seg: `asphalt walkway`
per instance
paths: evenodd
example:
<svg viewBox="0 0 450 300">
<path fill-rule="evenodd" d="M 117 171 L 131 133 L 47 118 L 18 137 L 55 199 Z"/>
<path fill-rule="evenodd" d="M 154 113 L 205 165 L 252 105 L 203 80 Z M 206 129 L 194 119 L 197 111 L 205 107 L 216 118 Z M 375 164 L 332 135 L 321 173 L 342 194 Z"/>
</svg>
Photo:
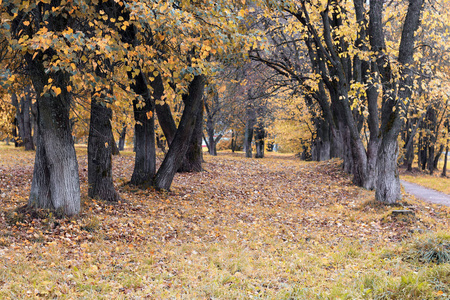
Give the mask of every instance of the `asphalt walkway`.
<svg viewBox="0 0 450 300">
<path fill-rule="evenodd" d="M 417 198 L 429 202 L 443 205 L 450 206 L 450 195 L 433 190 L 416 184 L 401 180 L 401 184 L 403 185 L 406 192 L 415 196 Z"/>
</svg>

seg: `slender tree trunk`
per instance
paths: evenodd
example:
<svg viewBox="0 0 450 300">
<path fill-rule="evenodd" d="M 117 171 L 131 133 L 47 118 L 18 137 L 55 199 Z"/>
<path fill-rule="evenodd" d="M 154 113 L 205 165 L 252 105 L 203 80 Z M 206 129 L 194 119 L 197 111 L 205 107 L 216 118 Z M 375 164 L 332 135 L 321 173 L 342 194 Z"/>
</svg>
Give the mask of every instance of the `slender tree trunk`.
<svg viewBox="0 0 450 300">
<path fill-rule="evenodd" d="M 233 129 L 232 134 L 231 149 L 233 154 L 236 150 L 237 142 L 236 143 L 237 137 L 237 133 L 236 135 Z"/>
<path fill-rule="evenodd" d="M 207 145 L 209 154 L 213 156 L 216 156 L 217 154 L 215 141 L 214 136 L 215 131 L 214 130 L 214 126 L 213 119 L 208 110 L 207 111 L 207 115 L 206 130 L 208 138 Z"/>
<path fill-rule="evenodd" d="M 13 123 L 12 135 L 15 147 L 19 147 L 18 139 L 19 141 L 19 139 L 17 127 L 17 119 L 15 116 Z"/>
<path fill-rule="evenodd" d="M 37 126 L 37 102 L 33 103 L 35 104 L 32 103 L 31 108 L 31 119 L 32 127 L 33 135 L 32 133 L 33 140 L 33 144 L 36 145 L 37 141 L 37 131 L 38 133 Z"/>
<path fill-rule="evenodd" d="M 250 104 L 247 108 L 247 113 L 246 111 L 247 117 L 245 130 L 244 145 L 244 149 L 245 155 L 248 159 L 252 157 L 252 143 L 251 145 L 253 138 L 254 126 L 256 122 L 256 118 L 254 109 Z"/>
<path fill-rule="evenodd" d="M 157 114 L 159 125 L 160 125 L 166 139 L 167 143 L 169 147 L 176 133 L 177 128 L 171 111 L 170 106 L 166 103 L 162 104 L 157 104 L 155 108 Z M 160 76 L 159 76 L 154 80 L 161 80 L 161 84 L 162 84 L 162 80 Z"/>
<path fill-rule="evenodd" d="M 209 154 L 213 156 L 217 156 L 216 143 L 215 144 L 214 133 L 214 129 L 211 133 L 211 131 L 208 132 L 208 140 L 209 138 L 208 145 L 209 149 L 208 147 Z"/>
<path fill-rule="evenodd" d="M 442 172 L 442 176 L 445 177 L 447 176 L 447 163 L 449 152 L 448 139 L 447 142 L 446 151 L 444 159 L 444 164 Z"/>
<path fill-rule="evenodd" d="M 431 175 L 434 171 L 434 163 L 435 151 L 435 147 L 434 143 L 431 143 L 428 150 L 427 168 Z"/>
<path fill-rule="evenodd" d="M 155 177 L 154 183 L 155 189 L 169 190 L 176 172 L 180 167 L 187 151 L 190 145 L 190 140 L 196 124 L 197 115 L 201 107 L 204 85 L 204 79 L 202 75 L 199 75 L 194 77 L 193 81 L 189 84 L 189 93 L 186 98 L 184 111 L 174 138 L 167 154 Z"/>
<path fill-rule="evenodd" d="M 255 158 L 263 158 L 264 156 L 265 136 L 265 132 L 264 127 L 262 123 L 259 123 L 255 131 L 255 145 L 256 151 Z"/>
<path fill-rule="evenodd" d="M 442 154 L 445 147 L 444 145 L 440 145 L 440 147 L 436 155 L 435 156 L 433 163 L 433 167 L 435 171 L 436 170 L 438 169 L 438 165 L 441 154 Z"/>
<path fill-rule="evenodd" d="M 111 136 L 112 136 L 112 130 L 111 123 L 112 113 L 111 109 L 101 104 L 97 98 L 92 96 L 91 105 L 91 110 L 90 127 L 88 141 L 88 196 L 92 198 L 98 198 L 102 200 L 114 202 L 118 201 L 120 198 L 114 187 L 112 175 L 112 154 L 113 148 Z"/>
<path fill-rule="evenodd" d="M 24 127 L 23 116 L 23 111 L 21 103 L 18 98 L 17 94 L 13 93 L 11 96 L 12 104 L 15 106 L 16 110 L 16 115 L 15 122 L 17 129 L 17 133 L 16 144 L 15 142 L 16 147 L 20 147 L 23 146 Z"/>
<path fill-rule="evenodd" d="M 22 99 L 21 104 L 21 110 L 23 121 L 23 144 L 25 148 L 26 151 L 30 151 L 35 149 L 32 134 L 31 112 L 32 98 L 32 94 L 31 96 L 32 91 L 30 86 L 25 87 L 24 96 Z"/>
<path fill-rule="evenodd" d="M 125 146 L 126 133 L 127 129 L 127 125 L 124 123 L 122 127 L 122 129 L 120 133 L 118 149 L 120 150 L 118 151 L 123 151 Z"/>
</svg>

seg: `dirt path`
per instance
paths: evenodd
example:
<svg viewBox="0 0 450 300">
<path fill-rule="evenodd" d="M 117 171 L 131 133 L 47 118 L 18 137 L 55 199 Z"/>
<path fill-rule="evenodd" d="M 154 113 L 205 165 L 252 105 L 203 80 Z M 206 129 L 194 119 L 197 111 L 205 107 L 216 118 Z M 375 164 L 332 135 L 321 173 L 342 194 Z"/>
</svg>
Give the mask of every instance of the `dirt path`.
<svg viewBox="0 0 450 300">
<path fill-rule="evenodd" d="M 446 194 L 430 189 L 424 187 L 419 185 L 402 180 L 401 179 L 401 184 L 403 185 L 406 192 L 409 193 L 422 200 L 429 202 L 443 205 L 450 206 L 450 196 Z"/>
</svg>

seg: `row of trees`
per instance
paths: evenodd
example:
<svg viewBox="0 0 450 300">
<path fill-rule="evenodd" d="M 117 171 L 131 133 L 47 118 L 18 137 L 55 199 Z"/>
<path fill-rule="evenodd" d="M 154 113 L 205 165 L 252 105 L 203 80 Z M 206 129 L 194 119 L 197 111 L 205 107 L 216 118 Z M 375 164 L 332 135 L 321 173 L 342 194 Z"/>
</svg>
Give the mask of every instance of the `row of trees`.
<svg viewBox="0 0 450 300">
<path fill-rule="evenodd" d="M 112 137 L 111 121 L 113 112 L 123 111 L 132 103 L 135 124 L 135 165 L 131 181 L 136 186 L 168 189 L 177 170 L 197 170 L 201 151 L 202 130 L 201 125 L 204 88 L 209 75 L 221 60 L 231 60 L 245 52 L 246 37 L 239 25 L 246 12 L 242 8 L 226 1 L 213 3 L 182 1 L 84 1 L 46 0 L 33 2 L 13 0 L 1 2 L 2 24 L 0 34 L 2 45 L 1 63 L 6 71 L 2 79 L 3 90 L 11 94 L 18 93 L 19 83 L 32 84 L 36 99 L 36 157 L 31 190 L 28 204 L 32 207 L 56 209 L 68 215 L 78 214 L 80 207 L 80 191 L 78 168 L 72 134 L 71 114 L 76 113 L 80 105 L 90 103 L 90 115 L 88 147 L 88 164 L 89 196 L 116 202 L 120 197 L 114 189 L 111 169 Z M 157 116 L 169 148 L 161 167 L 156 171 L 155 150 L 155 117 Z M 176 100 L 184 109 L 178 124 L 173 120 L 169 104 Z"/>
<path fill-rule="evenodd" d="M 426 116 L 429 121 L 431 112 L 441 115 L 432 124 L 433 130 L 429 130 L 420 142 L 421 151 L 435 145 L 435 141 L 427 142 L 446 133 L 436 132 L 442 129 L 442 119 L 447 117 L 448 95 L 445 88 L 448 76 L 447 62 L 436 58 L 445 57 L 448 47 L 445 42 L 448 37 L 448 14 L 445 1 L 439 1 L 428 6 L 421 0 L 399 1 L 342 1 L 331 0 L 327 1 L 285 1 L 268 3 L 275 13 L 271 14 L 259 6 L 259 27 L 266 33 L 267 43 L 260 48 L 253 48 L 250 54 L 252 59 L 271 68 L 280 85 L 289 85 L 293 93 L 301 95 L 307 105 L 315 128 L 314 155 L 318 161 L 340 156 L 344 162 L 344 169 L 353 175 L 355 184 L 370 189 L 376 189 L 376 199 L 390 204 L 401 198 L 397 162 L 399 152 L 398 139 L 401 132 L 405 132 L 406 148 L 411 151 L 406 155 L 411 163 L 414 128 Z M 427 113 L 418 117 L 418 111 L 423 104 L 427 106 Z M 433 162 L 437 159 L 430 148 L 428 160 Z M 421 23 L 423 13 L 428 19 Z"/>
<path fill-rule="evenodd" d="M 88 140 L 89 196 L 115 202 L 120 198 L 114 188 L 111 167 L 111 156 L 115 146 L 113 129 L 120 134 L 119 145 L 123 145 L 128 124 L 133 122 L 136 157 L 131 184 L 147 188 L 169 189 L 176 171 L 201 171 L 202 138 L 206 143 L 210 154 L 215 155 L 217 143 L 226 132 L 232 131 L 231 146 L 235 149 L 238 138 L 243 139 L 243 149 L 247 157 L 253 156 L 251 141 L 255 141 L 256 157 L 264 157 L 264 144 L 269 126 L 276 140 L 296 140 L 291 147 L 312 155 L 312 159 L 323 160 L 338 157 L 343 159 L 345 170 L 353 175 L 355 184 L 376 191 L 376 199 L 390 204 L 401 198 L 398 173 L 399 137 L 402 142 L 401 156 L 405 164 L 411 166 L 415 140 L 420 148 L 420 161 L 431 170 L 444 147 L 433 148 L 448 130 L 448 97 L 446 93 L 447 63 L 445 59 L 447 31 L 445 0 L 438 0 L 434 6 L 426 5 L 423 0 L 393 1 L 340 1 L 336 0 L 266 1 L 133 1 L 97 0 L 89 1 L 41 0 L 34 3 L 20 0 L 5 0 L 0 3 L 2 22 L 0 29 L 0 63 L 6 71 L 1 75 L 2 93 L 12 95 L 0 107 L 3 130 L 12 130 L 10 124 L 15 117 L 21 140 L 31 149 L 34 142 L 30 132 L 35 131 L 36 158 L 29 204 L 33 207 L 59 209 L 68 215 L 78 214 L 80 207 L 80 190 L 73 136 L 74 123 L 89 120 Z M 156 147 L 164 148 L 163 140 L 169 148 L 160 167 L 156 171 Z M 427 35 L 432 30 L 438 34 Z"/>
</svg>

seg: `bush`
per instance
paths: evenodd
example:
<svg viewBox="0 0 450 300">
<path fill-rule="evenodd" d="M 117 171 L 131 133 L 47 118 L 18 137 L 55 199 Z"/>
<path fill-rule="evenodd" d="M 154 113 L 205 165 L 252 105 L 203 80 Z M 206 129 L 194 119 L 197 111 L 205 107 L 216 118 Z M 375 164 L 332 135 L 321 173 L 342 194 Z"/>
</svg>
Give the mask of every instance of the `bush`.
<svg viewBox="0 0 450 300">
<path fill-rule="evenodd" d="M 430 237 L 418 239 L 413 243 L 409 250 L 407 250 L 404 256 L 405 260 L 418 262 L 423 263 L 432 263 L 441 264 L 445 263 L 450 262 L 450 238 L 443 236 L 432 236 Z"/>
</svg>

